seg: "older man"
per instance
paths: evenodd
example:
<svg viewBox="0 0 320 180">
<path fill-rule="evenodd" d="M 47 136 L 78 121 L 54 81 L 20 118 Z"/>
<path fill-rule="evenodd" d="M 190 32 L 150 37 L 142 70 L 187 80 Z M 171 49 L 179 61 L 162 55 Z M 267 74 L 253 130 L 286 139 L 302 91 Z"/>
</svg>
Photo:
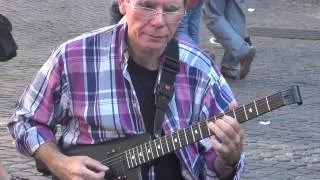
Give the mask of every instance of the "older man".
<svg viewBox="0 0 320 180">
<path fill-rule="evenodd" d="M 15 112 L 8 126 L 12 135 L 16 140 L 17 149 L 22 153 L 34 157 L 44 163 L 52 173 L 61 179 L 103 179 L 108 169 L 100 160 L 93 159 L 87 156 L 68 156 L 60 152 L 54 135 L 57 123 L 62 125 L 62 136 L 60 140 L 62 149 L 81 144 L 94 144 L 105 142 L 123 137 L 128 137 L 147 132 L 152 133 L 156 109 L 154 88 L 158 86 L 159 81 L 157 77 L 161 75 L 167 44 L 174 36 L 180 21 L 184 14 L 187 1 L 179 0 L 119 0 L 119 8 L 121 13 L 127 16 L 126 23 L 103 28 L 84 34 L 61 45 L 52 55 L 39 71 L 33 82 L 24 92 L 16 108 Z M 200 49 L 178 41 L 179 51 L 180 70 L 176 76 L 173 97 L 169 103 L 162 126 L 162 133 L 168 134 L 224 112 L 235 106 L 236 102 L 230 88 L 214 64 Z M 233 118 L 226 116 L 207 125 L 213 136 L 175 151 L 155 161 L 144 165 L 140 174 L 140 179 L 203 179 L 217 177 L 223 179 L 239 178 L 243 170 L 244 158 L 242 154 L 243 132 L 237 121 Z"/>
</svg>

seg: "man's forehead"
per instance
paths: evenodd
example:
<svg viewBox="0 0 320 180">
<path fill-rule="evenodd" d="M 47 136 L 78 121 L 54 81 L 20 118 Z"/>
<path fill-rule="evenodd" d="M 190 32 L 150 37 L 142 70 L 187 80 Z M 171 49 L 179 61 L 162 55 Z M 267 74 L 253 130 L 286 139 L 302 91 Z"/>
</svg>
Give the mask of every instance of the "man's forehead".
<svg viewBox="0 0 320 180">
<path fill-rule="evenodd" d="M 176 3 L 182 3 L 186 0 L 132 0 L 130 1 L 139 2 L 143 2 L 141 3 L 146 2 L 155 3 L 162 2 L 171 3 L 169 2 Z"/>
</svg>

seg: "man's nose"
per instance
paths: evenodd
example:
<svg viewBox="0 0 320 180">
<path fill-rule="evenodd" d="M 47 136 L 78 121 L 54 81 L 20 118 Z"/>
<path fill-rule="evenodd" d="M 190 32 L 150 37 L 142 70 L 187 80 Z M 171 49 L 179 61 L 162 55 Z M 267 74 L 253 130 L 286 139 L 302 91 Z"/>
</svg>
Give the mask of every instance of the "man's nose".
<svg viewBox="0 0 320 180">
<path fill-rule="evenodd" d="M 164 15 L 162 11 L 158 11 L 153 15 L 152 19 L 152 22 L 156 24 L 164 24 L 165 20 Z"/>
</svg>

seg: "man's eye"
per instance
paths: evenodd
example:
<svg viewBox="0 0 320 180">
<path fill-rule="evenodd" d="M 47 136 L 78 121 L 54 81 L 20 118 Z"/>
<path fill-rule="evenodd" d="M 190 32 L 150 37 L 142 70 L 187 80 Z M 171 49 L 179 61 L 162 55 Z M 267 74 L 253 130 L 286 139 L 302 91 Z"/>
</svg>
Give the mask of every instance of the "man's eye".
<svg viewBox="0 0 320 180">
<path fill-rule="evenodd" d="M 172 7 L 166 7 L 164 10 L 164 12 L 169 12 L 170 13 L 171 12 L 175 12 L 179 11 L 179 8 L 174 6 L 170 6 Z"/>
</svg>

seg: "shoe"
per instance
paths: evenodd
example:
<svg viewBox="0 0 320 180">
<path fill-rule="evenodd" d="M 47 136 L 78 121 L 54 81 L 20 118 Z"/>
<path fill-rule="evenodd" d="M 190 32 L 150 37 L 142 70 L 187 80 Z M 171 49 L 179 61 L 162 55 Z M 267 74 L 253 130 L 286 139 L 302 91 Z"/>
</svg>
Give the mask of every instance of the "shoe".
<svg viewBox="0 0 320 180">
<path fill-rule="evenodd" d="M 240 74 L 239 70 L 235 69 L 233 69 L 227 68 L 222 66 L 221 68 L 221 72 L 224 77 L 227 78 L 235 80 L 239 80 L 240 78 Z"/>
<path fill-rule="evenodd" d="M 255 56 L 256 52 L 255 48 L 254 46 L 250 46 L 250 49 L 248 53 L 240 59 L 240 74 L 239 78 L 242 79 L 244 79 L 246 77 L 250 70 L 251 66 L 251 64 Z"/>
</svg>

